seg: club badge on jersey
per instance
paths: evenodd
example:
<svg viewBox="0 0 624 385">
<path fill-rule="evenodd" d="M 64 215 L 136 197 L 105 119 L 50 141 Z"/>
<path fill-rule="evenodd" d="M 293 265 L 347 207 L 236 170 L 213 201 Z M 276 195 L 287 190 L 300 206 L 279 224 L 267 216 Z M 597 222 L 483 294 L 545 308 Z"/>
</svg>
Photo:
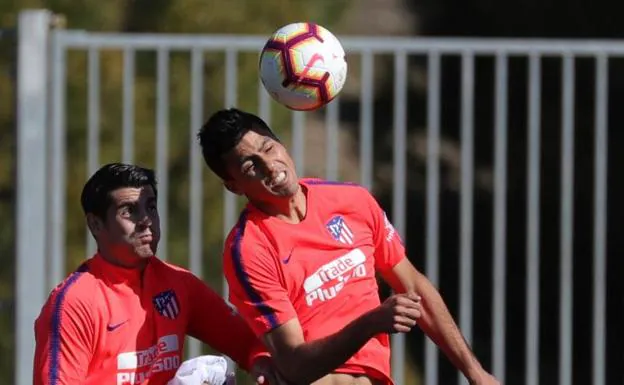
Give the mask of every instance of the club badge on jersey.
<svg viewBox="0 0 624 385">
<path fill-rule="evenodd" d="M 335 216 L 326 224 L 326 228 L 327 228 L 331 235 L 335 240 L 349 245 L 353 244 L 354 238 L 353 232 L 351 230 L 347 225 L 343 217 L 341 216 Z"/>
<path fill-rule="evenodd" d="M 159 314 L 167 318 L 172 319 L 176 319 L 180 312 L 179 302 L 175 293 L 173 290 L 167 290 L 156 295 L 153 299 L 153 303 L 155 307 Z"/>
</svg>

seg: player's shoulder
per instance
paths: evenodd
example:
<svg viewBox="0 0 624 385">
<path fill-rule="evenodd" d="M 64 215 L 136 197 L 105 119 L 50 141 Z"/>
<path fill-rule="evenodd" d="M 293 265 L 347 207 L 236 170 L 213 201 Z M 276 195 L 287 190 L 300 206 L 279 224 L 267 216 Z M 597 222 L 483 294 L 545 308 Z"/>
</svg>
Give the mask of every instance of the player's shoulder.
<svg viewBox="0 0 624 385">
<path fill-rule="evenodd" d="M 160 279 L 178 283 L 174 286 L 184 289 L 191 290 L 196 284 L 204 282 L 197 275 L 187 268 L 162 260 L 158 258 L 154 258 L 152 262 L 156 271 L 156 276 Z"/>
<path fill-rule="evenodd" d="M 90 270 L 89 262 L 85 261 L 75 271 L 70 274 L 53 289 L 50 293 L 45 306 L 52 306 L 60 308 L 66 308 L 74 306 L 86 306 L 90 304 L 94 301 L 94 291 L 97 286 L 97 280 Z"/>
<path fill-rule="evenodd" d="M 310 188 L 319 190 L 328 189 L 342 189 L 357 190 L 366 189 L 365 187 L 355 182 L 349 181 L 342 181 L 330 180 L 319 178 L 308 177 L 300 179 L 300 183 Z"/>
<path fill-rule="evenodd" d="M 93 320 L 98 308 L 102 303 L 98 300 L 99 296 L 95 293 L 98 287 L 97 279 L 93 273 L 89 270 L 90 261 L 86 261 L 78 268 L 70 274 L 51 291 L 46 301 L 41 308 L 40 312 L 34 323 L 37 335 L 49 332 L 49 328 L 53 326 L 62 319 L 68 317 L 73 323 L 80 324 L 84 327 Z M 53 320 L 52 324 L 49 320 Z"/>
<path fill-rule="evenodd" d="M 226 239 L 225 246 L 225 252 L 231 252 L 239 248 L 257 247 L 264 243 L 267 239 L 262 223 L 263 219 L 259 217 L 251 206 L 249 206 L 242 210 L 236 223 L 232 228 Z"/>
<path fill-rule="evenodd" d="M 316 191 L 325 192 L 333 194 L 360 195 L 369 193 L 367 188 L 355 182 L 349 181 L 343 181 L 329 180 L 318 178 L 303 178 L 299 181 L 309 189 Z"/>
<path fill-rule="evenodd" d="M 370 199 L 372 195 L 366 187 L 357 183 L 348 181 L 338 181 L 315 178 L 302 178 L 301 183 L 316 194 L 332 197 L 332 200 L 346 203 L 359 204 Z"/>
<path fill-rule="evenodd" d="M 188 269 L 183 267 L 160 259 L 156 257 L 149 263 L 152 263 L 154 268 L 159 274 L 164 275 L 192 275 L 193 273 Z"/>
<path fill-rule="evenodd" d="M 239 274 L 243 266 L 263 266 L 267 264 L 271 264 L 275 257 L 274 250 L 274 245 L 270 233 L 271 233 L 270 226 L 265 223 L 266 219 L 261 215 L 255 215 L 254 209 L 249 206 L 242 211 L 236 224 L 225 241 L 223 253 L 223 262 L 224 272 L 226 276 L 233 274 Z"/>
</svg>

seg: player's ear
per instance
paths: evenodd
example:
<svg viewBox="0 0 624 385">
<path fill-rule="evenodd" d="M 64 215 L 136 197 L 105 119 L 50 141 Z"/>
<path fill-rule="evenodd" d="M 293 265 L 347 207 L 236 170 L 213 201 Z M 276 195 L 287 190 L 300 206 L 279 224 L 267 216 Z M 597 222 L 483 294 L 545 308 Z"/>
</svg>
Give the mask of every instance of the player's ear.
<svg viewBox="0 0 624 385">
<path fill-rule="evenodd" d="M 241 189 L 239 188 L 234 180 L 225 180 L 223 183 L 226 189 L 231 192 L 237 195 L 243 195 L 243 193 Z"/>
<path fill-rule="evenodd" d="M 94 236 L 100 232 L 104 227 L 103 221 L 97 216 L 89 212 L 86 216 L 87 225 L 89 229 Z"/>
</svg>

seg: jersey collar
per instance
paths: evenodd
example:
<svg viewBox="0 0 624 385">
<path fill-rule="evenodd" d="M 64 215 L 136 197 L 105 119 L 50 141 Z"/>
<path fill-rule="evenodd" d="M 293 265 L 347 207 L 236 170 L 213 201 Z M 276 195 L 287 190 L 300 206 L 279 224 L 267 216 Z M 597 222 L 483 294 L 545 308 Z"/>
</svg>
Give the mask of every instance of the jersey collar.
<svg viewBox="0 0 624 385">
<path fill-rule="evenodd" d="M 127 268 L 115 265 L 105 260 L 98 252 L 92 259 L 92 265 L 93 270 L 98 272 L 104 276 L 111 283 L 127 283 L 140 282 L 141 278 L 145 272 L 137 268 Z M 145 270 L 149 269 L 152 264 L 152 260 L 157 257 L 150 257 L 146 266 Z"/>
</svg>

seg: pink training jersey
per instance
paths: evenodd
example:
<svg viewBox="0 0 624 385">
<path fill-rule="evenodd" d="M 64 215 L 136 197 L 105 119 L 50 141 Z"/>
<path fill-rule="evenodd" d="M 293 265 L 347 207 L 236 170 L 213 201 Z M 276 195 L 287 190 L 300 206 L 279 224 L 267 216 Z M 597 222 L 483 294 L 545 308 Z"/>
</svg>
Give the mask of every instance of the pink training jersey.
<svg viewBox="0 0 624 385">
<path fill-rule="evenodd" d="M 208 344 L 220 352 L 229 356 L 244 368 L 249 368 L 251 360 L 263 351 L 262 344 L 240 317 L 236 315 L 220 297 L 189 271 L 166 263 L 155 257 L 151 258 L 142 276 L 139 270 L 116 267 L 96 254 L 53 290 L 35 323 L 36 349 L 34 364 L 34 385 L 67 385 L 112 384 L 123 385 L 146 384 L 166 384 L 173 376 L 183 360 L 185 336 L 190 335 Z"/>
<path fill-rule="evenodd" d="M 305 219 L 297 224 L 290 224 L 274 217 L 269 217 L 249 204 L 243 212 L 237 225 L 228 236 L 224 256 L 225 275 L 230 286 L 230 301 L 259 336 L 296 317 L 300 320 L 306 341 L 319 339 L 335 333 L 359 316 L 380 305 L 376 272 L 391 269 L 405 257 L 405 250 L 400 238 L 373 196 L 363 187 L 319 180 L 308 179 L 300 181 L 307 196 L 307 209 Z M 389 335 L 380 333 L 335 372 L 365 374 L 391 384 Z"/>
</svg>

